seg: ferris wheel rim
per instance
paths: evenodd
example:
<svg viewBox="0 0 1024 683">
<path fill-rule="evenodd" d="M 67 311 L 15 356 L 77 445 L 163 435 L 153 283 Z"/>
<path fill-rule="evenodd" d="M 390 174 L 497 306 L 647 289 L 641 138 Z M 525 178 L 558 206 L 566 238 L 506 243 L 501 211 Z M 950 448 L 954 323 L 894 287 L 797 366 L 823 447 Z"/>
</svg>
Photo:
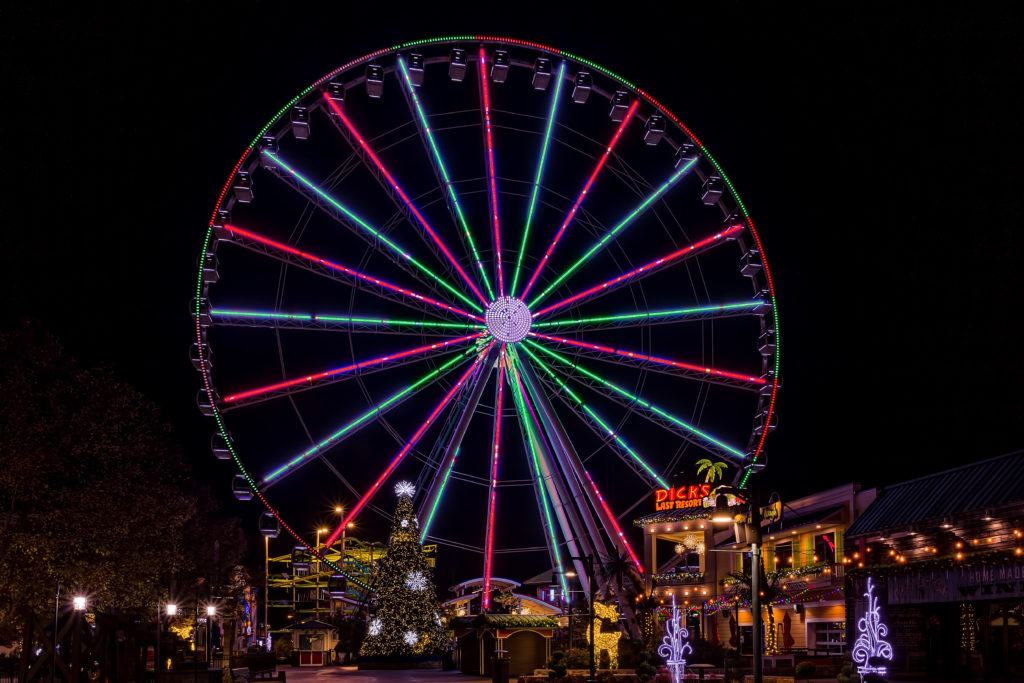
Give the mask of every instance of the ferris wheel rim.
<svg viewBox="0 0 1024 683">
<path fill-rule="evenodd" d="M 257 150 L 255 144 L 264 133 L 278 123 L 293 104 L 336 75 L 384 56 L 397 54 L 418 46 L 471 41 L 486 44 L 508 45 L 526 47 L 560 57 L 594 69 L 631 91 L 668 118 L 698 145 L 704 158 L 710 162 L 727 185 L 729 192 L 741 215 L 736 218 L 751 235 L 761 254 L 767 288 L 770 296 L 771 316 L 775 333 L 774 369 L 771 375 L 767 414 L 769 422 L 773 415 L 779 387 L 781 347 L 775 286 L 759 234 L 743 203 L 728 177 L 708 150 L 684 123 L 669 110 L 645 91 L 609 70 L 574 54 L 541 44 L 507 37 L 487 35 L 465 35 L 431 38 L 403 43 L 369 53 L 346 63 L 328 73 L 310 85 L 278 111 L 262 129 L 235 164 L 220 192 L 204 238 L 203 254 L 213 236 L 217 212 L 222 207 L 234 177 Z M 299 542 L 306 545 L 305 541 L 291 529 L 260 492 L 257 484 L 247 470 L 231 444 L 227 429 L 215 404 L 213 409 L 218 429 L 229 445 L 235 465 L 253 486 L 254 491 L 266 507 Z M 204 342 L 203 329 L 199 322 L 201 312 L 199 307 L 208 286 L 200 275 L 197 282 L 195 308 L 197 339 L 201 354 Z M 751 452 L 751 460 L 755 462 L 761 454 L 768 431 L 765 429 Z M 211 396 L 216 390 L 205 366 L 201 370 L 204 389 Z M 746 483 L 749 469 L 740 483 Z"/>
</svg>

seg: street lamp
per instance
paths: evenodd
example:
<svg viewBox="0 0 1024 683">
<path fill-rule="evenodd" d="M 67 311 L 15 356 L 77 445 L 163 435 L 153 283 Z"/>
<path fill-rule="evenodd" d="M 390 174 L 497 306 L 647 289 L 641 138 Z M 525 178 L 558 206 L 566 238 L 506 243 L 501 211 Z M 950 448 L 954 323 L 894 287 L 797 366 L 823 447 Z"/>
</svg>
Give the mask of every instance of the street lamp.
<svg viewBox="0 0 1024 683">
<path fill-rule="evenodd" d="M 761 505 L 757 493 L 750 489 L 740 489 L 730 486 L 719 486 L 716 490 L 716 503 L 712 518 L 713 523 L 726 523 L 739 520 L 739 516 L 728 515 L 728 500 L 726 492 L 734 493 L 747 507 L 744 525 L 746 536 L 750 540 L 751 558 L 751 595 L 753 683 L 763 683 L 763 669 L 761 600 L 762 594 L 760 586 L 762 545 L 761 526 Z"/>
<path fill-rule="evenodd" d="M 212 667 L 213 652 L 212 641 L 212 635 L 213 619 L 216 615 L 217 610 L 215 605 L 211 604 L 206 606 L 207 622 L 207 631 L 206 642 L 207 660 L 208 668 Z"/>
<path fill-rule="evenodd" d="M 731 522 L 734 518 L 729 506 L 728 497 L 725 493 L 719 493 L 716 497 L 713 511 L 711 519 L 712 523 L 722 524 Z"/>
<path fill-rule="evenodd" d="M 178 606 L 173 603 L 168 603 L 165 607 L 166 616 L 171 617 L 176 616 L 178 611 Z"/>
<path fill-rule="evenodd" d="M 72 600 L 73 608 L 76 611 L 85 611 L 87 607 L 87 598 L 84 596 L 74 596 Z"/>
</svg>

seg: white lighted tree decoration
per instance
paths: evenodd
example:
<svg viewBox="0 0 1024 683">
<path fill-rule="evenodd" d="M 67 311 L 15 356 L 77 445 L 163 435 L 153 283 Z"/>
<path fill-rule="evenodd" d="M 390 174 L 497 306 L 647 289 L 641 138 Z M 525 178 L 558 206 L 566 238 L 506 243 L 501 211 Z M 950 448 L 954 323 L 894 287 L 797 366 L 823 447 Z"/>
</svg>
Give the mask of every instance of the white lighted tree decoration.
<svg viewBox="0 0 1024 683">
<path fill-rule="evenodd" d="M 686 655 L 692 652 L 692 647 L 687 641 L 689 635 L 688 631 L 682 623 L 682 616 L 673 595 L 671 617 L 666 621 L 664 626 L 665 634 L 662 643 L 658 648 L 657 653 L 666 660 L 666 664 L 671 674 L 673 683 L 680 683 L 685 673 Z"/>
<path fill-rule="evenodd" d="M 419 571 L 411 571 L 407 576 L 405 583 L 406 586 L 409 590 L 417 592 L 425 590 L 428 584 L 427 579 L 423 572 Z"/>
<path fill-rule="evenodd" d="M 888 627 L 881 621 L 878 600 L 874 595 L 874 587 L 872 579 L 868 576 L 867 583 L 867 591 L 864 595 L 867 599 L 866 609 L 863 617 L 858 622 L 857 626 L 859 634 L 851 650 L 851 658 L 859 665 L 856 671 L 863 676 L 867 674 L 885 675 L 888 667 L 871 664 L 873 659 L 892 661 L 893 657 L 893 650 L 891 644 L 884 639 L 888 633 Z"/>
<path fill-rule="evenodd" d="M 415 486 L 411 482 L 403 480 L 397 483 L 394 489 L 397 496 L 412 496 L 415 492 Z"/>
</svg>

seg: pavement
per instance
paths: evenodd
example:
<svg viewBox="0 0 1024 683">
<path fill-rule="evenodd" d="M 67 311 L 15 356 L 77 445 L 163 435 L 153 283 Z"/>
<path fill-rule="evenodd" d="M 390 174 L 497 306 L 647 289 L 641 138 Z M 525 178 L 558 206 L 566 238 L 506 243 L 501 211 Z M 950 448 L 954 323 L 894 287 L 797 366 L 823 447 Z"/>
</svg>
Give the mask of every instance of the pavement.
<svg viewBox="0 0 1024 683">
<path fill-rule="evenodd" d="M 337 681 L 347 683 L 372 683 L 378 681 L 390 681 L 408 683 L 475 683 L 492 679 L 462 674 L 457 671 L 423 670 L 382 670 L 376 671 L 368 670 L 360 671 L 355 667 L 339 667 L 333 666 L 324 668 L 304 667 L 287 667 L 278 669 L 286 671 L 287 682 Z"/>
</svg>

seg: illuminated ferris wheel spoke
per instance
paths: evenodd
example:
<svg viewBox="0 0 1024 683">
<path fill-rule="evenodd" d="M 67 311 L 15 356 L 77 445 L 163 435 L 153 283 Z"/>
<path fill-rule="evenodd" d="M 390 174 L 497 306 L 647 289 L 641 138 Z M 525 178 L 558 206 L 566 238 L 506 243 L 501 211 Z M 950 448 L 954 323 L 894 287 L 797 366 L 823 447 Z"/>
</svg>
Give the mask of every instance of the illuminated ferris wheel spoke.
<svg viewBox="0 0 1024 683">
<path fill-rule="evenodd" d="M 456 223 L 461 229 L 461 233 L 478 271 L 489 298 L 494 299 L 494 292 L 484 264 L 477 248 L 460 202 L 449 173 L 442 153 L 409 73 L 403 56 L 399 54 L 396 59 L 406 99 L 414 113 L 414 118 L 425 141 L 437 175 L 449 198 L 449 203 L 453 210 Z"/>
<path fill-rule="evenodd" d="M 506 365 L 506 356 L 503 344 L 499 354 L 499 368 L 496 382 L 495 399 L 495 409 L 492 436 L 491 461 L 488 496 L 488 505 L 486 521 L 484 562 L 484 582 L 482 596 L 482 606 L 484 610 L 490 609 L 491 597 L 491 582 L 493 566 L 495 519 L 496 515 L 496 495 L 497 489 L 501 442 L 501 433 Z"/>
<path fill-rule="evenodd" d="M 435 272 L 386 235 L 328 193 L 319 187 L 279 156 L 265 150 L 261 154 L 271 162 L 266 166 L 273 174 L 312 202 L 329 216 L 349 229 L 356 228 L 355 232 L 362 235 L 371 246 L 385 254 L 390 252 L 389 259 L 404 268 L 409 264 L 436 284 L 472 308 L 478 311 L 482 310 L 477 303 L 468 297 L 443 277 Z M 455 263 L 460 273 L 464 275 L 464 271 Z M 384 245 L 388 249 L 380 251 L 380 245 Z M 283 169 L 287 174 L 282 174 L 279 169 Z"/>
<path fill-rule="evenodd" d="M 233 308 L 211 308 L 209 312 L 216 325 L 240 327 L 281 328 L 342 332 L 369 332 L 405 335 L 449 335 L 454 331 L 483 331 L 484 325 L 468 323 L 387 318 L 370 315 L 350 315 L 269 311 Z"/>
<path fill-rule="evenodd" d="M 429 305 L 439 309 L 465 317 L 476 322 L 482 322 L 480 317 L 472 313 L 371 275 L 304 251 L 237 226 L 228 224 L 223 226 L 223 230 L 230 234 L 232 240 L 242 246 L 319 274 L 323 274 L 351 285 L 355 282 L 363 282 L 390 293 L 401 295 L 401 298 L 390 296 L 386 297 L 409 306 L 411 300 Z M 374 292 L 373 288 L 366 291 Z"/>
<path fill-rule="evenodd" d="M 602 295 L 623 285 L 643 278 L 666 267 L 685 261 L 725 241 L 744 229 L 742 224 L 734 224 L 715 234 L 665 255 L 622 274 L 586 289 L 534 312 L 533 317 L 538 318 L 569 305 Z"/>
<path fill-rule="evenodd" d="M 589 356 L 606 362 L 622 363 L 619 359 L 625 359 L 628 364 L 658 370 L 666 370 L 670 374 L 686 378 L 749 389 L 758 390 L 768 382 L 762 377 L 720 369 L 632 351 L 584 341 L 531 332 L 533 338 L 586 350 Z"/>
<path fill-rule="evenodd" d="M 335 101 L 325 94 L 324 99 L 328 106 L 345 128 L 358 147 L 369 160 L 400 200 L 405 210 L 411 214 L 436 247 L 470 290 L 483 305 L 489 303 L 475 283 L 465 271 L 443 240 L 400 185 L 352 122 Z"/>
<path fill-rule="evenodd" d="M 221 400 L 228 405 L 271 394 L 279 395 L 286 390 L 293 390 L 299 387 L 312 388 L 337 381 L 347 376 L 356 375 L 369 368 L 381 368 L 390 366 L 398 361 L 423 356 L 433 356 L 453 347 L 480 339 L 485 333 L 482 332 L 406 349 L 324 370 L 229 394 Z"/>
<path fill-rule="evenodd" d="M 492 233 L 493 247 L 495 251 L 495 261 L 496 277 L 499 297 L 505 294 L 502 259 L 503 260 L 495 163 L 494 140 L 491 117 L 491 108 L 489 84 L 486 66 L 486 52 L 481 44 L 478 55 L 478 70 L 480 82 L 481 111 L 484 133 L 484 138 L 490 220 L 492 227 Z"/>
<path fill-rule="evenodd" d="M 277 482 L 314 458 L 321 455 L 331 448 L 335 447 L 375 418 L 383 415 L 422 389 L 436 381 L 442 376 L 473 355 L 472 351 L 459 354 L 446 362 L 362 413 L 352 420 L 343 425 L 326 437 L 281 465 L 269 471 L 263 478 L 263 486 L 267 487 Z"/>
<path fill-rule="evenodd" d="M 679 435 L 702 449 L 725 458 L 735 465 L 743 462 L 748 458 L 744 452 L 636 394 L 584 367 L 575 361 L 532 340 L 526 342 L 533 348 L 554 359 L 575 373 L 567 375 L 572 379 L 599 392 L 632 411 L 634 405 L 643 409 L 637 413 Z"/>
<path fill-rule="evenodd" d="M 639 105 L 639 100 L 634 100 L 630 106 L 591 173 L 585 182 L 579 194 L 573 203 L 568 213 L 556 232 L 554 237 L 527 283 L 520 297 L 525 300 L 536 283 L 538 278 L 547 264 L 549 259 L 571 223 L 600 173 L 622 136 L 627 126 L 632 119 Z M 531 306 L 544 297 L 543 293 Z"/>
<path fill-rule="evenodd" d="M 600 538 L 591 531 L 591 527 L 580 516 L 589 510 L 577 502 L 584 499 L 572 490 L 574 482 L 559 455 L 560 447 L 545 424 L 540 406 L 535 406 L 523 374 L 524 367 L 521 362 L 516 369 L 516 376 L 528 422 L 535 437 L 538 448 L 539 463 L 545 482 L 549 487 L 549 496 L 554 502 L 554 509 L 562 527 L 562 532 L 572 558 L 580 558 L 573 560 L 585 592 L 589 584 L 583 582 L 587 577 L 581 558 L 588 555 L 597 555 Z"/>
<path fill-rule="evenodd" d="M 336 528 L 327 539 L 326 545 L 330 546 L 361 511 L 419 441 L 456 394 L 464 386 L 474 370 L 489 354 L 495 343 L 492 341 L 485 349 L 477 354 L 477 358 L 445 395 L 402 448 L 394 457 L 382 473 L 361 498 L 350 509 Z"/>
<path fill-rule="evenodd" d="M 536 173 L 533 182 L 512 282 L 509 295 L 515 296 L 518 289 L 518 284 L 529 235 L 535 213 L 536 206 L 550 146 L 551 137 L 565 78 L 566 63 L 562 60 L 555 75 L 554 88 L 551 96 L 549 110 L 539 154 Z"/>
<path fill-rule="evenodd" d="M 770 311 L 770 301 L 763 299 L 757 299 L 750 301 L 675 308 L 658 310 L 570 318 L 532 322 L 531 329 L 573 328 L 588 331 L 610 328 L 622 328 L 681 322 L 690 322 L 765 313 Z"/>
<path fill-rule="evenodd" d="M 424 542 L 427 537 L 460 451 L 463 439 L 476 410 L 487 383 L 491 368 L 486 361 L 478 367 L 476 374 L 470 381 L 469 395 L 447 446 L 447 452 L 444 460 L 438 469 L 420 508 L 419 516 L 422 520 L 420 542 Z"/>
<path fill-rule="evenodd" d="M 598 435 L 604 439 L 610 439 L 616 446 L 617 455 L 644 481 L 652 486 L 656 485 L 661 488 L 670 488 L 669 484 L 598 412 L 589 405 L 556 374 L 552 368 L 527 347 L 523 347 L 523 350 L 544 374 L 540 380 L 548 379 L 547 383 L 569 408 L 574 408 L 573 412 Z"/>
<path fill-rule="evenodd" d="M 677 170 L 660 186 L 624 217 L 610 230 L 589 248 L 580 258 L 575 261 L 530 302 L 530 308 L 533 309 L 554 290 L 612 240 L 659 200 L 696 164 L 696 159 L 684 164 Z"/>
<path fill-rule="evenodd" d="M 564 596 L 569 597 L 569 592 L 554 522 L 551 517 L 554 513 L 547 492 L 547 487 L 543 479 L 537 453 L 538 447 L 522 395 L 522 387 L 517 375 L 515 356 L 508 375 L 514 380 L 511 382 L 513 398 L 519 418 L 520 430 L 524 443 L 524 448 L 534 481 L 534 489 L 541 512 L 542 525 L 545 531 L 552 566 L 557 570 L 560 584 Z"/>
</svg>

